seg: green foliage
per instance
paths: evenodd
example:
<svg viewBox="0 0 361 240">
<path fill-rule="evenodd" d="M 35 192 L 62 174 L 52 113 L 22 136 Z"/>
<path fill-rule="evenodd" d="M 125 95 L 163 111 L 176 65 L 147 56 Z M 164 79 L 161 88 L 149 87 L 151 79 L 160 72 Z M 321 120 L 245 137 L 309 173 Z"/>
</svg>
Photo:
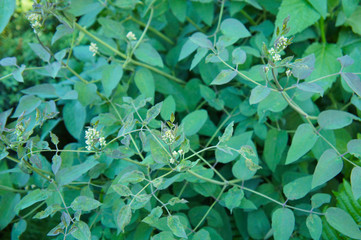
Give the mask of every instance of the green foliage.
<svg viewBox="0 0 361 240">
<path fill-rule="evenodd" d="M 145 0 L 92 0 L 38 1 L 34 4 L 24 1 L 4 1 L 0 3 L 0 43 L 3 49 L 0 59 L 0 83 L 4 90 L 0 98 L 0 228 L 4 239 L 178 239 L 206 240 L 255 239 L 361 239 L 360 223 L 361 219 L 361 137 L 359 133 L 361 118 L 361 81 L 359 76 L 361 53 L 359 18 L 361 6 L 358 1 L 329 1 L 285 0 L 281 1 Z"/>
</svg>

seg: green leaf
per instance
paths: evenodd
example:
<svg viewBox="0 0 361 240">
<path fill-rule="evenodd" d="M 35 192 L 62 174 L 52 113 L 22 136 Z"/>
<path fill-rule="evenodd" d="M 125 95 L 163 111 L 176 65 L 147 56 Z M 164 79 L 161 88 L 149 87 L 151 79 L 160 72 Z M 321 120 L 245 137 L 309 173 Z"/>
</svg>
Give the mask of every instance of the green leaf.
<svg viewBox="0 0 361 240">
<path fill-rule="evenodd" d="M 140 69 L 136 71 L 135 78 L 134 76 L 135 83 L 140 92 L 147 98 L 152 98 L 152 102 L 154 102 L 155 89 L 155 85 L 153 76 L 151 72 L 148 69 L 144 68 L 140 68 Z"/>
<path fill-rule="evenodd" d="M 171 114 L 174 113 L 175 113 L 176 107 L 175 101 L 172 95 L 169 95 L 163 102 L 162 108 L 160 114 L 163 120 L 170 120 Z"/>
<path fill-rule="evenodd" d="M 126 186 L 122 184 L 115 184 L 113 185 L 112 186 L 112 187 L 116 193 L 117 192 L 120 196 L 130 196 L 132 193 L 130 189 Z"/>
<path fill-rule="evenodd" d="M 20 199 L 20 194 L 16 194 L 9 192 L 8 192 L 4 194 L 1 194 L 0 205 L 1 218 L 0 219 L 0 230 L 3 230 L 12 220 L 16 214 L 15 210 L 15 206 L 19 203 Z"/>
<path fill-rule="evenodd" d="M 24 82 L 23 76 L 22 75 L 24 70 L 25 70 L 26 67 L 23 63 L 20 67 L 20 68 L 15 69 L 12 74 L 13 74 L 14 79 L 18 82 Z"/>
<path fill-rule="evenodd" d="M 242 200 L 244 196 L 244 192 L 243 191 L 240 187 L 236 186 L 233 186 L 225 195 L 225 204 L 228 209 L 229 207 L 231 214 L 232 212 L 232 210 L 240 205 Z"/>
<path fill-rule="evenodd" d="M 252 106 L 252 104 L 256 104 L 260 102 L 266 98 L 270 93 L 271 91 L 268 87 L 262 86 L 261 85 L 252 89 L 251 94 L 249 100 L 249 102 Z"/>
<path fill-rule="evenodd" d="M 0 113 L 0 133 L 4 130 L 7 122 L 8 118 L 12 112 L 12 108 L 8 110 Z"/>
<path fill-rule="evenodd" d="M 352 190 L 355 200 L 358 200 L 361 196 L 361 167 L 354 167 L 352 170 L 350 180 L 351 178 L 351 184 Z"/>
<path fill-rule="evenodd" d="M 113 64 L 105 66 L 102 72 L 102 78 L 101 80 L 105 95 L 108 96 L 110 96 L 113 90 L 116 88 L 120 81 L 123 75 L 123 69 L 121 65 L 119 64 Z"/>
<path fill-rule="evenodd" d="M 343 0 L 342 3 L 342 5 L 343 11 L 346 16 L 346 17 L 350 17 L 351 15 L 357 8 L 359 4 L 359 0 Z"/>
<path fill-rule="evenodd" d="M 99 207 L 101 204 L 100 202 L 92 198 L 91 198 L 84 196 L 79 196 L 72 202 L 70 207 L 75 211 L 81 210 L 82 211 L 90 211 Z"/>
<path fill-rule="evenodd" d="M 361 18 L 361 8 L 359 5 L 349 18 L 347 18 L 346 23 L 347 24 L 351 26 L 353 32 L 358 34 L 361 35 L 361 28 L 360 24 Z"/>
<path fill-rule="evenodd" d="M 314 70 L 315 60 L 316 62 L 315 56 L 312 52 L 311 54 L 301 59 L 296 59 L 292 66 L 292 75 L 298 79 L 304 79 L 308 77 Z"/>
<path fill-rule="evenodd" d="M 322 96 L 323 96 L 324 90 L 322 87 L 315 83 L 312 83 L 304 82 L 300 84 L 297 84 L 296 86 L 297 88 L 303 91 L 314 93 L 318 93 Z"/>
<path fill-rule="evenodd" d="M 352 73 L 345 72 L 341 73 L 342 78 L 353 91 L 360 97 L 361 97 L 361 81 L 359 77 L 356 74 Z"/>
<path fill-rule="evenodd" d="M 312 190 L 311 189 L 312 175 L 308 176 L 302 177 L 296 179 L 289 183 L 284 186 L 283 191 L 286 197 L 290 200 L 296 200 L 304 197 L 308 193 Z"/>
<path fill-rule="evenodd" d="M 290 239 L 291 236 L 295 225 L 295 218 L 293 213 L 290 209 L 286 208 L 278 208 L 277 210 L 273 212 L 272 217 L 272 228 L 274 232 L 274 239 L 277 240 L 286 240 Z"/>
<path fill-rule="evenodd" d="M 87 172 L 96 165 L 99 163 L 94 159 L 90 159 L 80 164 L 64 168 L 61 169 L 56 175 L 56 182 L 61 186 L 68 184 L 79 178 L 81 176 Z"/>
<path fill-rule="evenodd" d="M 24 111 L 24 115 L 27 115 L 31 113 L 41 104 L 41 100 L 33 95 L 25 95 L 20 98 L 19 103 L 13 115 L 12 114 L 12 118 L 16 118 L 19 117 Z"/>
<path fill-rule="evenodd" d="M 76 228 L 76 230 L 72 232 L 71 231 L 71 235 L 75 238 L 79 240 L 90 240 L 91 238 L 91 232 L 89 227 L 86 223 L 82 221 L 79 221 L 74 224 L 74 225 Z"/>
<path fill-rule="evenodd" d="M 316 142 L 318 138 L 312 127 L 309 124 L 306 123 L 299 125 L 293 138 L 292 141 L 290 148 L 288 152 L 285 164 L 290 164 L 296 161 L 308 152 L 313 147 Z"/>
<path fill-rule="evenodd" d="M 290 15 L 290 19 L 288 25 L 290 28 L 290 30 L 286 36 L 291 36 L 297 33 L 301 32 L 316 22 L 320 18 L 320 14 L 305 0 L 283 0 L 278 12 L 275 25 L 278 27 L 282 28 L 283 20 Z"/>
<path fill-rule="evenodd" d="M 157 140 L 156 140 L 151 136 L 149 136 L 149 142 L 152 159 L 157 163 L 167 164 L 169 161 L 170 157 L 167 151 L 163 149 L 167 149 L 165 144 L 163 144 L 163 147 L 159 144 Z"/>
<path fill-rule="evenodd" d="M 28 94 L 37 95 L 40 97 L 45 97 L 43 98 L 50 97 L 57 97 L 57 95 L 55 87 L 53 85 L 45 83 L 46 84 L 38 84 L 29 88 L 22 90 L 23 93 Z"/>
<path fill-rule="evenodd" d="M 259 210 L 249 212 L 248 214 L 247 221 L 247 229 L 250 236 L 254 239 L 265 239 L 266 234 L 269 232 L 270 228 L 270 224 L 268 219 L 265 213 L 262 209 L 257 209 Z"/>
<path fill-rule="evenodd" d="M 350 141 L 347 144 L 347 149 L 348 153 L 349 153 L 359 158 L 361 157 L 361 139 L 354 139 Z"/>
<path fill-rule="evenodd" d="M 91 83 L 87 84 L 87 83 L 80 82 L 76 82 L 75 86 L 74 84 L 74 89 L 78 94 L 78 99 L 81 104 L 85 107 L 92 103 L 96 100 L 98 99 L 97 91 L 97 87 L 95 84 Z"/>
<path fill-rule="evenodd" d="M 68 131 L 74 138 L 79 139 L 83 130 L 85 124 L 86 116 L 86 112 L 85 108 L 81 105 L 79 101 L 72 101 L 67 103 L 66 103 L 63 109 L 63 117 L 65 126 Z"/>
<path fill-rule="evenodd" d="M 175 236 L 184 238 L 188 239 L 186 232 L 185 233 L 184 227 L 180 221 L 179 217 L 177 216 L 168 216 L 167 219 L 167 224 L 168 226 L 171 230 Z"/>
<path fill-rule="evenodd" d="M 193 43 L 201 47 L 209 49 L 213 49 L 213 45 L 212 43 L 205 34 L 198 32 L 196 32 L 190 37 L 189 38 Z"/>
<path fill-rule="evenodd" d="M 50 53 L 45 49 L 44 48 L 41 44 L 35 43 L 29 43 L 30 48 L 35 52 L 37 56 L 43 60 L 43 61 L 48 62 L 50 61 L 50 57 L 51 57 Z"/>
<path fill-rule="evenodd" d="M 238 64 L 242 64 L 245 63 L 247 56 L 246 57 L 246 52 L 239 47 L 235 48 L 232 52 L 232 63 L 236 65 Z"/>
<path fill-rule="evenodd" d="M 220 138 L 219 136 L 219 141 L 221 142 L 225 142 L 229 140 L 232 136 L 233 135 L 233 131 L 234 121 L 230 122 L 232 123 L 229 123 L 224 131 L 223 135 Z"/>
<path fill-rule="evenodd" d="M 336 59 L 340 62 L 340 63 L 342 67 L 346 67 L 350 66 L 354 64 L 354 62 L 353 58 L 349 57 L 351 56 L 345 55 Z"/>
<path fill-rule="evenodd" d="M 19 239 L 20 239 L 21 234 L 25 232 L 27 226 L 27 222 L 23 219 L 20 219 L 20 221 L 14 224 L 11 232 L 11 238 L 12 240 Z"/>
<path fill-rule="evenodd" d="M 172 232 L 168 231 L 164 231 L 162 232 L 161 232 L 153 236 L 152 236 L 151 240 L 176 240 L 173 235 Z"/>
<path fill-rule="evenodd" d="M 126 227 L 130 222 L 132 215 L 131 209 L 129 205 L 124 205 L 120 210 L 118 214 L 116 220 L 117 218 L 116 224 L 117 222 L 118 231 L 120 231 L 124 232 L 125 225 Z"/>
<path fill-rule="evenodd" d="M 322 112 L 321 112 L 318 117 L 318 122 L 320 126 L 324 129 L 340 129 L 351 124 L 354 119 L 360 120 L 357 117 L 347 112 L 336 110 L 327 110 Z"/>
<path fill-rule="evenodd" d="M 206 48 L 198 48 L 197 51 L 197 53 L 195 54 L 191 64 L 190 70 L 191 70 L 198 65 L 199 62 L 205 57 L 209 50 Z"/>
<path fill-rule="evenodd" d="M 17 61 L 16 57 L 7 57 L 0 60 L 0 65 L 3 66 L 15 66 L 17 65 Z"/>
<path fill-rule="evenodd" d="M 277 166 L 281 160 L 283 153 L 286 148 L 288 140 L 288 135 L 286 131 L 281 131 L 274 129 L 270 129 L 267 134 L 267 136 L 265 142 L 264 153 L 263 155 L 266 163 L 273 173 L 274 172 L 275 172 Z"/>
<path fill-rule="evenodd" d="M 208 116 L 207 111 L 203 110 L 197 110 L 193 112 L 187 115 L 187 116 L 183 118 L 182 123 L 184 129 L 184 133 L 186 136 L 190 136 L 196 134 L 202 127 L 208 118 Z"/>
<path fill-rule="evenodd" d="M 73 31 L 74 30 L 65 24 L 61 24 L 56 27 L 56 31 L 53 36 L 51 41 L 51 45 L 52 45 L 58 40 L 67 35 L 72 33 Z"/>
<path fill-rule="evenodd" d="M 141 172 L 137 170 L 133 170 L 133 171 L 128 172 L 123 175 L 119 180 L 119 182 L 126 183 L 137 183 L 143 181 L 145 178 L 144 174 Z"/>
<path fill-rule="evenodd" d="M 186 18 L 187 8 L 187 1 L 185 0 L 172 0 L 174 1 L 169 1 L 170 8 L 175 17 L 181 22 L 184 22 Z"/>
<path fill-rule="evenodd" d="M 229 69 L 230 70 L 222 70 L 211 83 L 211 85 L 221 85 L 225 84 L 229 82 L 234 78 L 237 76 L 237 72 Z"/>
<path fill-rule="evenodd" d="M 304 55 L 306 56 L 310 54 L 315 54 L 315 66 L 314 70 L 311 74 L 305 81 L 311 81 L 318 78 L 335 73 L 339 72 L 340 68 L 337 59 L 338 57 L 342 56 L 342 52 L 339 46 L 335 44 L 330 44 L 314 43 L 308 47 L 305 51 Z M 332 76 L 321 80 L 316 83 L 325 89 L 328 89 L 337 78 L 337 76 Z"/>
<path fill-rule="evenodd" d="M 35 203 L 46 200 L 47 199 L 49 195 L 48 191 L 39 189 L 37 189 L 35 190 L 30 192 L 20 200 L 20 202 L 16 205 L 15 210 L 16 213 L 19 213 L 19 211 L 24 209 L 34 204 Z"/>
<path fill-rule="evenodd" d="M 147 43 L 141 43 L 138 48 L 134 51 L 134 55 L 141 61 L 149 64 L 153 66 L 157 66 L 163 68 L 163 61 L 160 55 L 157 51 L 151 44 Z"/>
<path fill-rule="evenodd" d="M 2 33 L 9 21 L 11 17 L 14 12 L 16 4 L 16 0 L 2 0 L 4 1 L 0 1 L 0 34 Z"/>
<path fill-rule="evenodd" d="M 312 188 L 314 188 L 321 185 L 325 183 L 334 177 L 339 173 L 340 173 L 343 167 L 343 162 L 339 155 L 332 149 L 327 149 L 322 155 L 318 161 L 313 176 L 312 184 Z"/>
<path fill-rule="evenodd" d="M 319 240 L 321 236 L 322 232 L 322 221 L 320 217 L 318 215 L 314 214 L 310 214 L 307 218 L 306 221 L 306 225 L 309 231 L 312 238 L 312 239 L 317 240 Z"/>
<path fill-rule="evenodd" d="M 208 231 L 204 229 L 202 229 L 200 230 L 194 234 L 192 240 L 211 240 L 211 237 Z"/>
<path fill-rule="evenodd" d="M 195 51 L 199 46 L 189 39 L 188 39 L 182 47 L 178 60 L 179 61 L 180 61 L 187 57 Z"/>
<path fill-rule="evenodd" d="M 163 213 L 163 211 L 161 207 L 156 207 L 152 209 L 150 214 L 141 221 L 144 222 L 152 226 L 156 225 L 155 224 L 159 219 Z"/>
<path fill-rule="evenodd" d="M 325 216 L 328 223 L 335 229 L 341 233 L 351 238 L 357 239 L 361 239 L 361 233 L 359 229 L 359 228 L 350 215 L 341 209 L 339 208 L 331 207 L 326 210 Z"/>
<path fill-rule="evenodd" d="M 157 117 L 160 113 L 162 106 L 163 102 L 161 102 L 151 107 L 147 112 L 147 113 L 146 117 L 145 122 L 149 123 L 149 122 Z"/>
<path fill-rule="evenodd" d="M 318 194 L 314 194 L 311 198 L 312 206 L 312 208 L 318 208 L 323 205 L 323 204 L 328 203 L 331 201 L 331 195 L 323 193 L 316 193 Z"/>
<path fill-rule="evenodd" d="M 224 20 L 223 20 L 220 27 L 221 33 L 225 35 L 220 38 L 221 39 L 225 42 L 226 42 L 226 46 L 230 45 L 234 43 L 241 38 L 245 38 L 251 36 L 251 34 L 250 33 L 240 21 L 234 18 L 229 18 Z"/>
</svg>

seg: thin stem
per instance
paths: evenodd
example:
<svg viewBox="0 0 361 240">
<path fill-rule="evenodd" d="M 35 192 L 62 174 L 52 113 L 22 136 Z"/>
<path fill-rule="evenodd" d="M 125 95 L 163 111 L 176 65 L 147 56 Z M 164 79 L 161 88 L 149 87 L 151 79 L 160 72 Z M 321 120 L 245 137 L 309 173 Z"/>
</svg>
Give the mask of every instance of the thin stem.
<svg viewBox="0 0 361 240">
<path fill-rule="evenodd" d="M 328 144 L 340 157 L 351 164 L 356 167 L 360 167 L 358 165 L 354 163 L 350 160 L 345 157 L 344 158 L 344 154 L 341 154 L 335 146 L 330 142 L 318 131 L 317 130 L 314 126 L 312 122 L 308 119 L 307 120 L 310 125 L 314 130 L 315 133 L 322 138 L 324 142 Z"/>
<path fill-rule="evenodd" d="M 127 58 L 126 54 L 125 54 L 114 48 L 91 33 L 77 23 L 75 23 L 75 27 L 81 31 L 85 34 L 92 38 L 107 48 L 112 51 L 117 55 L 125 59 Z M 183 80 L 173 76 L 156 68 L 146 64 L 139 62 L 135 60 L 131 59 L 130 62 L 131 63 L 135 65 L 144 67 L 165 77 L 179 83 L 183 84 L 185 83 Z"/>
<path fill-rule="evenodd" d="M 150 26 L 149 27 L 149 31 L 153 32 L 153 33 L 161 38 L 165 41 L 172 45 L 176 44 L 172 41 L 172 40 L 162 33 L 156 29 Z M 129 19 L 134 22 L 138 24 L 143 27 L 144 27 L 147 25 L 145 24 L 132 16 L 130 16 Z"/>
<path fill-rule="evenodd" d="M 189 150 L 194 153 L 198 157 L 209 167 L 223 180 L 221 181 L 227 182 L 227 181 L 213 166 L 206 160 L 200 155 L 192 149 Z"/>
<path fill-rule="evenodd" d="M 205 219 L 208 215 L 215 205 L 219 200 L 224 192 L 227 186 L 225 184 L 222 189 L 213 203 L 208 209 L 207 211 L 197 225 L 192 231 L 193 232 L 195 232 Z M 189 235 L 192 233 L 187 234 Z"/>
<path fill-rule="evenodd" d="M 339 72 L 331 74 L 312 80 L 306 83 L 313 83 L 321 80 L 326 78 L 338 75 L 342 74 L 340 73 L 342 72 Z M 297 87 L 298 86 L 295 85 L 291 86 L 287 88 L 284 89 L 284 91 L 289 91 L 287 90 L 293 89 Z"/>
<path fill-rule="evenodd" d="M 257 24 L 247 12 L 242 9 L 241 11 L 240 9 L 240 13 L 250 22 L 250 24 L 254 26 L 257 25 Z"/>
<path fill-rule="evenodd" d="M 203 33 L 205 33 L 205 31 L 195 23 L 192 19 L 187 16 L 186 15 L 186 20 L 192 25 L 199 31 Z"/>
<path fill-rule="evenodd" d="M 134 52 L 139 46 L 144 38 L 151 23 L 153 17 L 153 13 L 154 11 L 152 6 L 150 9 L 150 15 L 147 23 L 143 31 L 141 36 L 134 47 L 132 48 L 131 52 L 127 58 L 130 59 L 132 58 Z"/>
<path fill-rule="evenodd" d="M 206 144 L 205 147 L 206 148 L 211 144 L 213 140 L 217 135 L 218 133 L 229 120 L 232 116 L 232 114 L 239 108 L 237 107 L 235 108 L 234 108 L 231 112 L 225 119 L 218 127 L 211 137 Z"/>
<path fill-rule="evenodd" d="M 222 0 L 220 10 L 220 12 L 217 25 L 215 32 L 213 33 L 214 37 L 214 40 L 213 45 L 216 45 L 217 36 L 217 32 L 218 33 L 220 28 L 221 22 L 223 15 L 225 0 Z"/>
<path fill-rule="evenodd" d="M 1 185 L 0 186 L 0 190 L 3 190 L 11 192 L 20 193 L 25 193 L 29 192 L 27 190 L 15 189 L 7 186 Z"/>
<path fill-rule="evenodd" d="M 327 43 L 326 37 L 325 24 L 324 19 L 322 16 L 320 19 L 320 29 L 321 33 L 322 43 L 325 44 Z"/>
</svg>

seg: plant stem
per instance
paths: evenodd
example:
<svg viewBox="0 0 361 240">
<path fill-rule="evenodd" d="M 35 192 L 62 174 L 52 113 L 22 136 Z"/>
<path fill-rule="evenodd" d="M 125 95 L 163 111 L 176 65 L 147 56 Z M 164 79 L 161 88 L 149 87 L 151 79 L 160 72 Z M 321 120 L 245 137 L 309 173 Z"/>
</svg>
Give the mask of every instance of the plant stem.
<svg viewBox="0 0 361 240">
<path fill-rule="evenodd" d="M 84 28 L 77 23 L 75 23 L 75 27 L 79 30 L 104 46 L 115 53 L 117 55 L 125 59 L 127 58 L 126 54 L 125 54 L 114 48 L 94 35 Z M 156 68 L 152 66 L 139 62 L 135 60 L 131 59 L 130 62 L 131 63 L 135 65 L 140 66 L 147 68 L 152 71 L 157 73 L 174 81 L 182 84 L 186 84 L 185 83 L 183 80 L 171 75 Z"/>
<path fill-rule="evenodd" d="M 320 29 L 321 33 L 322 43 L 325 44 L 327 43 L 326 37 L 325 26 L 324 19 L 325 18 L 321 17 L 320 22 Z"/>
<path fill-rule="evenodd" d="M 172 40 L 162 33 L 156 29 L 150 26 L 149 25 L 149 30 L 155 34 L 156 35 L 163 39 L 165 41 L 172 45 L 176 44 L 172 41 Z M 145 24 L 132 16 L 130 16 L 129 19 L 134 22 L 138 24 L 143 27 L 144 27 L 147 25 Z"/>
</svg>

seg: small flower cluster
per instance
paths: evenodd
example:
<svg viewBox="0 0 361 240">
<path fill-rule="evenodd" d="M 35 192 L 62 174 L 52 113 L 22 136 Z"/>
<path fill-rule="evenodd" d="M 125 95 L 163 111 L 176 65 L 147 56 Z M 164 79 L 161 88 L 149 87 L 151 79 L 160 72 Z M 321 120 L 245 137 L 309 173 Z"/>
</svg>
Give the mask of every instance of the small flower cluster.
<svg viewBox="0 0 361 240">
<path fill-rule="evenodd" d="M 129 41 L 134 41 L 138 39 L 136 38 L 134 33 L 130 31 L 131 32 L 128 32 L 126 36 Z"/>
<path fill-rule="evenodd" d="M 98 48 L 96 44 L 97 43 L 91 43 L 89 47 L 89 51 L 93 53 L 93 57 L 94 56 L 98 53 Z"/>
<path fill-rule="evenodd" d="M 278 52 L 284 50 L 288 45 L 288 39 L 286 38 L 287 37 L 281 36 L 275 44 L 276 49 Z"/>
<path fill-rule="evenodd" d="M 23 140 L 23 135 L 25 131 L 25 126 L 24 128 L 23 124 L 19 123 L 21 124 L 17 124 L 15 128 L 15 132 L 14 132 L 17 137 L 18 140 L 21 141 Z"/>
<path fill-rule="evenodd" d="M 281 57 L 279 53 L 274 50 L 274 48 L 271 48 L 268 52 L 272 57 L 273 61 L 276 62 L 281 60 Z"/>
<path fill-rule="evenodd" d="M 274 45 L 274 48 L 271 48 L 268 52 L 271 56 L 274 62 L 277 62 L 281 60 L 281 57 L 279 53 L 285 49 L 290 43 L 290 40 L 287 38 L 283 36 L 282 36 L 278 39 L 277 39 Z"/>
<path fill-rule="evenodd" d="M 98 142 L 100 146 L 100 147 L 104 147 L 106 144 L 105 138 L 104 137 L 100 137 L 100 132 L 98 131 L 94 128 L 87 128 L 89 129 L 85 132 L 86 146 L 87 144 L 86 149 L 90 151 L 90 150 L 94 149 L 97 144 Z"/>
<path fill-rule="evenodd" d="M 28 15 L 27 18 L 29 21 L 35 33 L 39 32 L 38 31 L 42 26 L 41 19 L 42 21 L 42 16 L 40 14 L 36 13 L 32 13 Z"/>
<path fill-rule="evenodd" d="M 290 69 L 287 69 L 286 73 L 287 77 L 290 77 L 292 72 Z"/>
<path fill-rule="evenodd" d="M 162 137 L 161 135 L 163 141 L 168 144 L 169 144 L 169 145 L 174 143 L 175 141 L 176 135 L 175 137 L 174 131 L 171 130 L 171 129 L 167 129 L 162 133 Z"/>
<path fill-rule="evenodd" d="M 184 155 L 184 151 L 181 149 L 177 151 L 173 151 L 172 154 L 172 156 L 169 161 L 170 161 L 171 164 L 174 164 L 177 159 L 181 156 Z"/>
</svg>

